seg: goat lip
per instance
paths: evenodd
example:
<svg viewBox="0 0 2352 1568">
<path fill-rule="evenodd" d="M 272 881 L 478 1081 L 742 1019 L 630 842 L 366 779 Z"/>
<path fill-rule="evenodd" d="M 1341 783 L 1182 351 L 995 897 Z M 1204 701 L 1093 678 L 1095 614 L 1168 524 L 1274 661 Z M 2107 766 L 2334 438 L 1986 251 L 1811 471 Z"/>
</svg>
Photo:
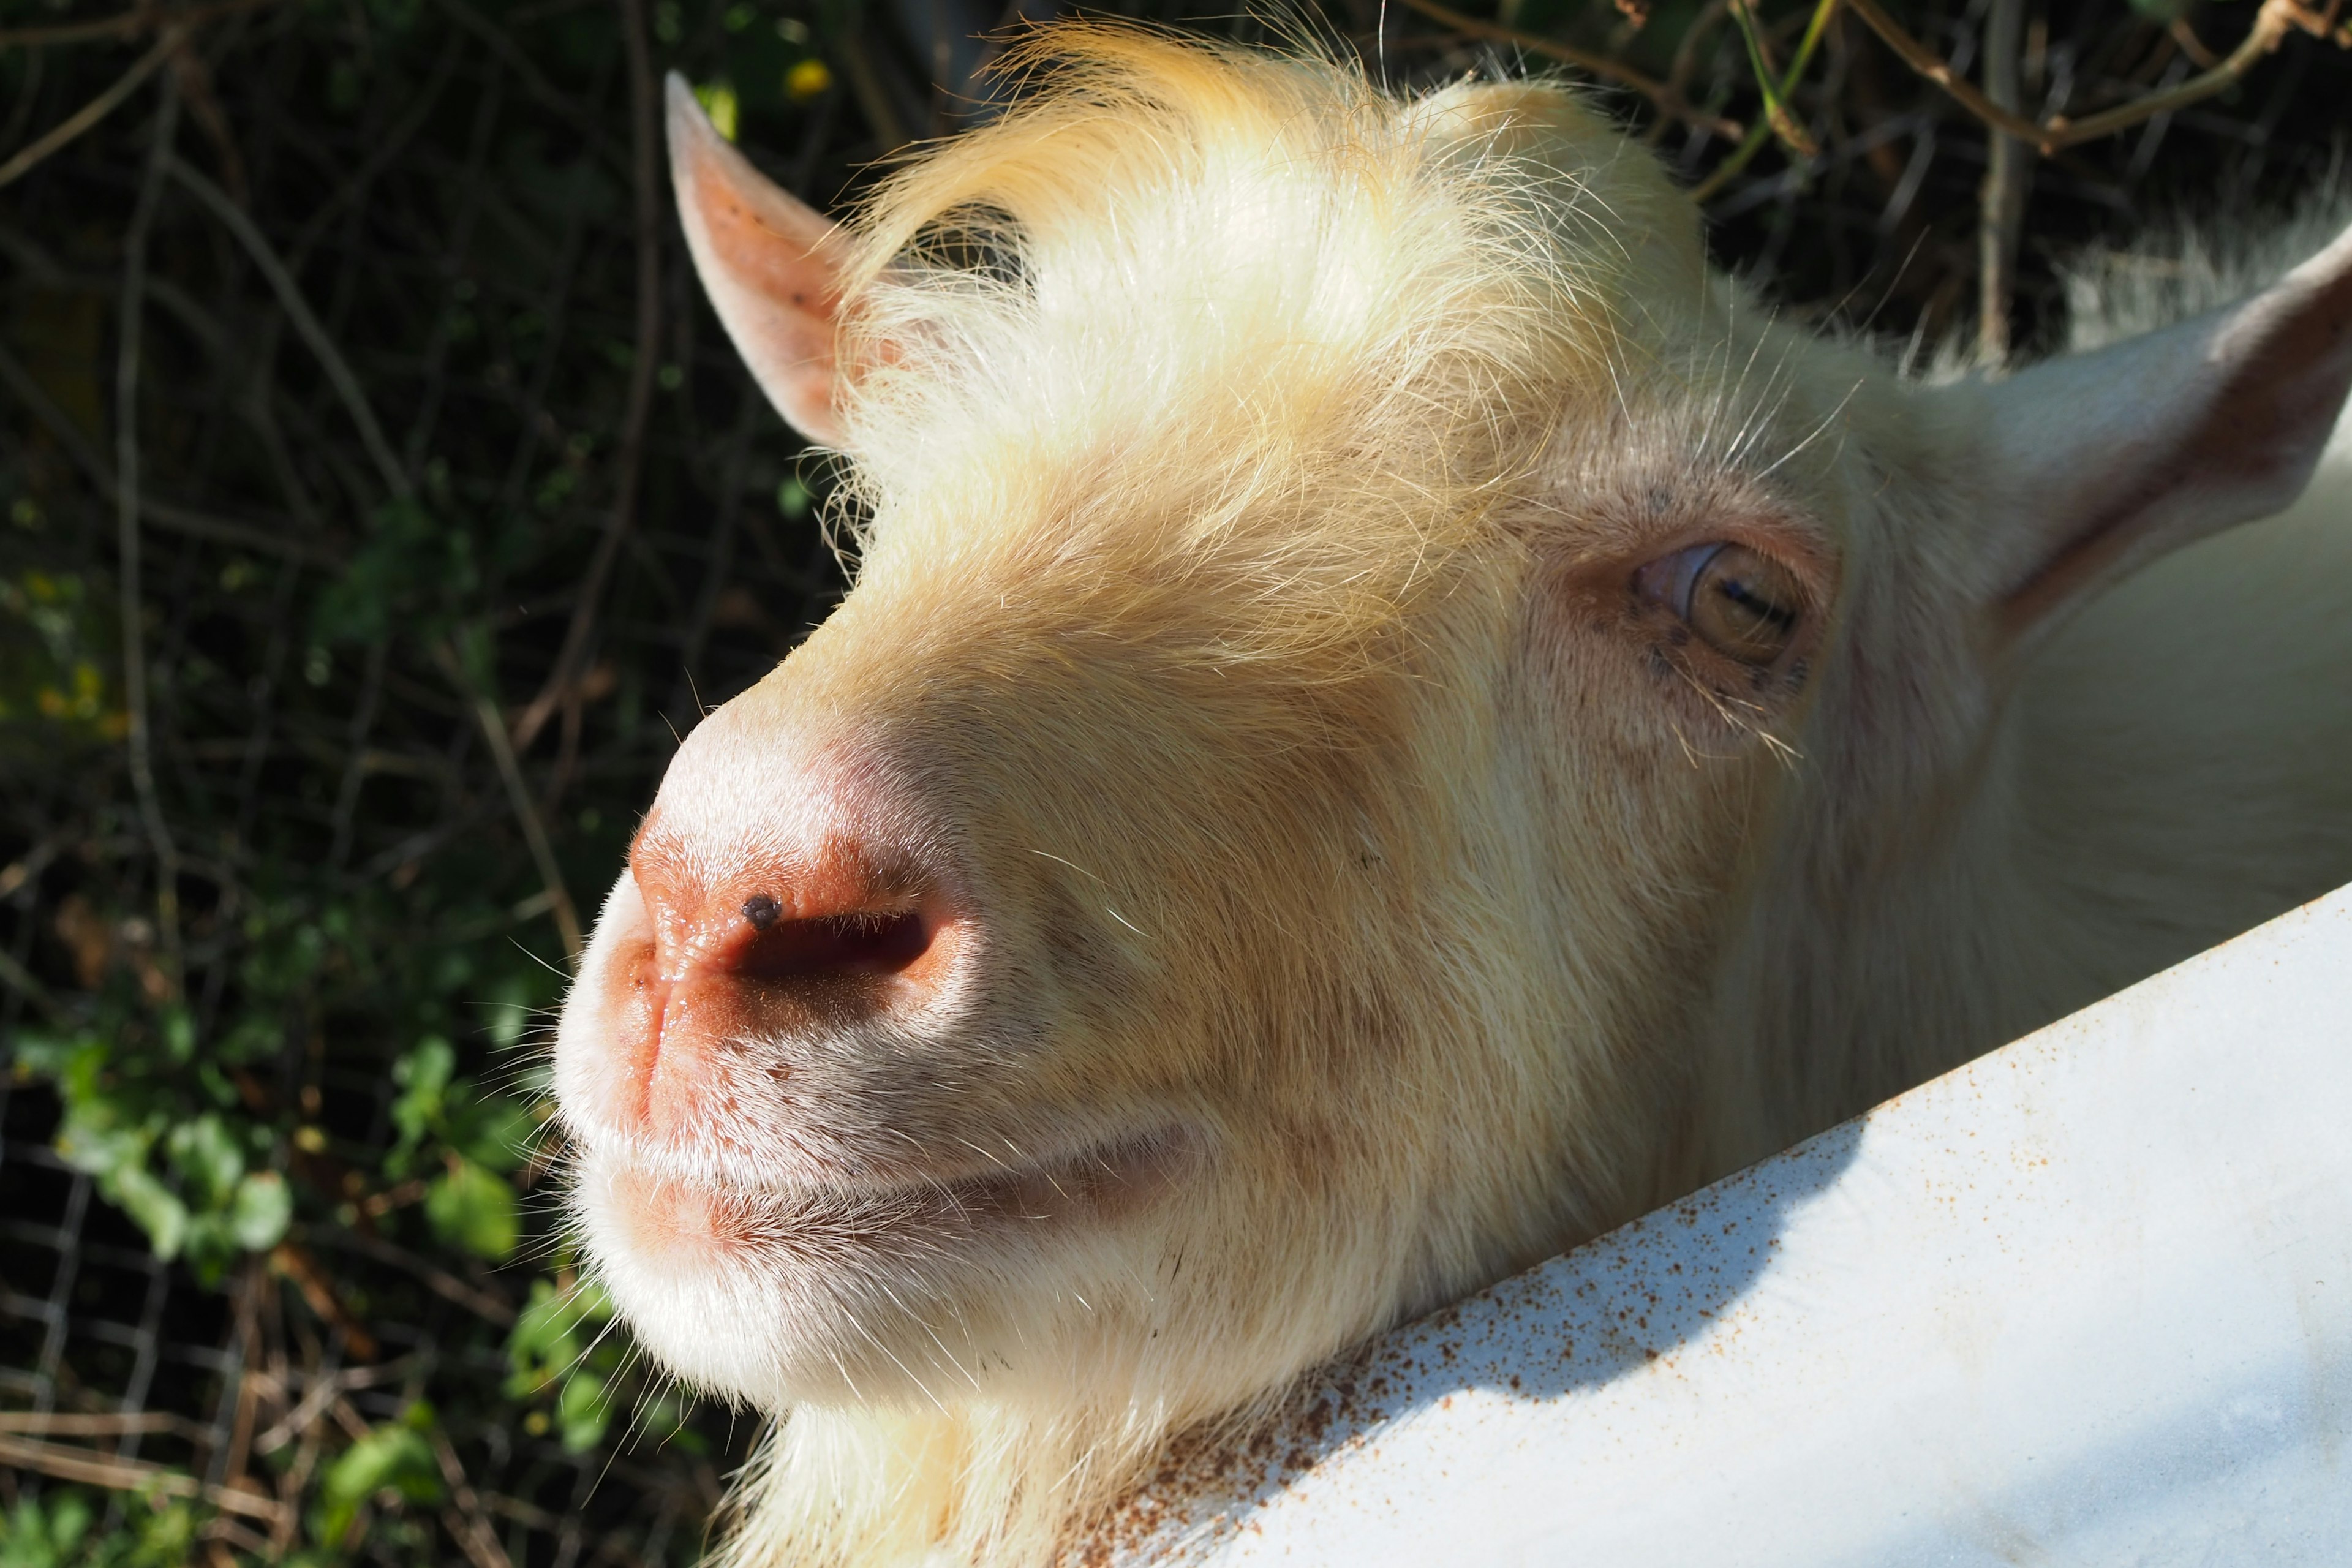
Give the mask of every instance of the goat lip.
<svg viewBox="0 0 2352 1568">
<path fill-rule="evenodd" d="M 1201 1168 L 1203 1141 L 1189 1127 L 1165 1126 L 1095 1141 L 1067 1152 L 1036 1157 L 1013 1164 L 869 1180 L 803 1181 L 750 1185 L 687 1181 L 727 1216 L 726 1228 L 742 1244 L 792 1250 L 801 1243 L 883 1242 L 918 1232 L 942 1234 L 1088 1219 L 1111 1222 L 1143 1209 Z M 623 1155 L 638 1181 L 667 1186 L 674 1181 Z"/>
<path fill-rule="evenodd" d="M 971 1220 L 1043 1221 L 1083 1216 L 1115 1218 L 1139 1209 L 1171 1188 L 1199 1164 L 1198 1142 L 1185 1129 L 1170 1128 L 1097 1142 L 1070 1154 L 1035 1159 L 1018 1165 L 950 1178 L 929 1188 L 956 1213 Z"/>
</svg>

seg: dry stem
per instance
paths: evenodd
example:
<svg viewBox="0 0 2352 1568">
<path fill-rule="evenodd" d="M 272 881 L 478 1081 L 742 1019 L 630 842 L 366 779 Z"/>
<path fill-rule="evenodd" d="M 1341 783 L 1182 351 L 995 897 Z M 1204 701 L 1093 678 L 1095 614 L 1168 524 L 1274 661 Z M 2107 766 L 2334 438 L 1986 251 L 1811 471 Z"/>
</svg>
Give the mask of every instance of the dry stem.
<svg viewBox="0 0 2352 1568">
<path fill-rule="evenodd" d="M 1470 36 L 1507 44 L 1574 67 L 1641 93 L 1664 113 L 1735 142 L 1745 134 L 1740 124 L 1691 106 L 1676 88 L 1607 57 L 1463 15 L 1432 0 L 1402 0 L 1404 5 L 1435 21 Z"/>
<path fill-rule="evenodd" d="M 2030 173 L 2026 144 L 1996 130 L 1990 137 L 1987 172 L 1979 197 L 1979 359 L 1989 367 L 2006 363 L 2011 346 L 2010 303 L 2014 286 L 2014 268 Z M 2020 57 L 2022 41 L 2022 0 L 1993 0 L 1986 32 L 1984 78 L 1990 100 L 2011 112 L 2021 107 Z"/>
<path fill-rule="evenodd" d="M 138 419 L 149 240 L 178 121 L 180 97 L 176 77 L 165 76 L 150 153 L 126 242 L 125 272 L 120 302 L 116 386 L 116 452 L 118 579 L 121 611 L 127 760 L 143 828 L 155 861 L 155 902 L 165 977 L 174 997 L 183 983 L 178 890 L 180 855 L 163 813 L 153 766 L 145 647 L 140 492 L 142 457 Z M 175 29 L 159 42 L 158 50 L 175 47 L 181 36 Z"/>
<path fill-rule="evenodd" d="M 2077 121 L 2058 114 L 2039 122 L 1994 102 L 1897 23 L 1875 0 L 1843 0 L 1844 4 L 1916 72 L 1937 85 L 1966 110 L 1990 128 L 2025 142 L 2046 158 L 2062 149 L 2098 139 L 2210 97 L 2235 83 L 2262 58 L 2275 50 L 2290 28 L 2324 30 L 2296 0 L 2264 0 L 2245 39 L 2215 68 L 2168 89 L 2151 93 L 2131 102 Z"/>
<path fill-rule="evenodd" d="M 46 159 L 94 127 L 123 101 L 176 51 L 180 36 L 177 28 L 166 32 L 123 76 L 73 115 L 0 164 L 0 188 L 12 184 Z"/>
<path fill-rule="evenodd" d="M 579 679 L 604 588 L 632 524 L 643 467 L 660 343 L 660 186 L 654 75 L 645 33 L 642 0 L 618 0 L 628 58 L 632 116 L 636 258 L 635 342 L 613 503 L 560 650 L 541 689 L 513 725 L 512 750 L 527 750 L 560 705 L 567 709 L 569 752 L 576 747 Z M 575 936 L 566 936 L 575 960 L 581 948 Z M 559 766 L 556 788 L 559 792 L 568 768 Z"/>
</svg>

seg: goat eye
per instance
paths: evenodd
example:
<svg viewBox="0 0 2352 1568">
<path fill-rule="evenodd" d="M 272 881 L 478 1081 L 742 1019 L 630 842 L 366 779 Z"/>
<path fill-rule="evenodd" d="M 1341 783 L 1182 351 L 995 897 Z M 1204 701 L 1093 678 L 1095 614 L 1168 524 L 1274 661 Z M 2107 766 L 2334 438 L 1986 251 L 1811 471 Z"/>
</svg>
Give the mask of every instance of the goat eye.
<svg viewBox="0 0 2352 1568">
<path fill-rule="evenodd" d="M 1739 544 L 1714 542 L 1687 548 L 1643 565 L 1633 576 L 1635 593 L 1674 613 L 1707 644 L 1727 656 L 1752 666 L 1773 664 L 1793 641 L 1804 610 L 1805 595 L 1795 573 L 1770 558 Z"/>
</svg>

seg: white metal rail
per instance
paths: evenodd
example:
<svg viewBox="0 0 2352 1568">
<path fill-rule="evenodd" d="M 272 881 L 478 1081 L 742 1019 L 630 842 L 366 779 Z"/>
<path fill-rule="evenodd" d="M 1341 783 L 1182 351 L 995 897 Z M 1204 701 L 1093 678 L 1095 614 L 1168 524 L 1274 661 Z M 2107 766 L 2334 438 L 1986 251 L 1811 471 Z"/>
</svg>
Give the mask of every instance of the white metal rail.
<svg viewBox="0 0 2352 1568">
<path fill-rule="evenodd" d="M 2347 889 L 2039 1032 L 1703 1192 L 1388 1337 L 1323 1384 L 1276 1441 L 1215 1457 L 1139 1499 L 1113 1533 L 1121 1563 L 1206 1559 L 1217 1564 L 1577 1564 L 1595 1568 L 1888 1568 L 1906 1564 L 2335 1565 L 2352 1563 L 2352 889 Z"/>
</svg>

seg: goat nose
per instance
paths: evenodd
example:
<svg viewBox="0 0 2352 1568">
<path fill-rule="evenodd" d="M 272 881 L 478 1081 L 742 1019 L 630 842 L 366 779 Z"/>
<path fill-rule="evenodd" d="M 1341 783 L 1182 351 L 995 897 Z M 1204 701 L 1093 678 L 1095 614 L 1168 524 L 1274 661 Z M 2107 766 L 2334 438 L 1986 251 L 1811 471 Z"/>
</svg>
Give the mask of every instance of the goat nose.
<svg viewBox="0 0 2352 1568">
<path fill-rule="evenodd" d="M 891 856 L 843 836 L 833 836 L 814 855 L 745 865 L 723 876 L 710 877 L 688 857 L 665 853 L 661 842 L 640 840 L 631 865 L 651 928 L 654 977 L 667 986 L 728 984 L 786 995 L 877 990 L 877 983 L 925 971 L 952 911 L 939 878 L 901 856 Z"/>
<path fill-rule="evenodd" d="M 778 851 L 772 837 L 666 831 L 659 809 L 631 850 L 631 879 L 643 912 L 615 946 L 599 982 L 614 1032 L 602 1078 L 604 1103 L 618 1123 L 657 1137 L 684 1132 L 795 1072 L 799 1053 L 845 1026 L 919 1008 L 944 983 L 969 932 L 955 879 L 932 851 L 908 851 L 873 833 L 860 834 L 835 811 L 803 850 Z"/>
</svg>

